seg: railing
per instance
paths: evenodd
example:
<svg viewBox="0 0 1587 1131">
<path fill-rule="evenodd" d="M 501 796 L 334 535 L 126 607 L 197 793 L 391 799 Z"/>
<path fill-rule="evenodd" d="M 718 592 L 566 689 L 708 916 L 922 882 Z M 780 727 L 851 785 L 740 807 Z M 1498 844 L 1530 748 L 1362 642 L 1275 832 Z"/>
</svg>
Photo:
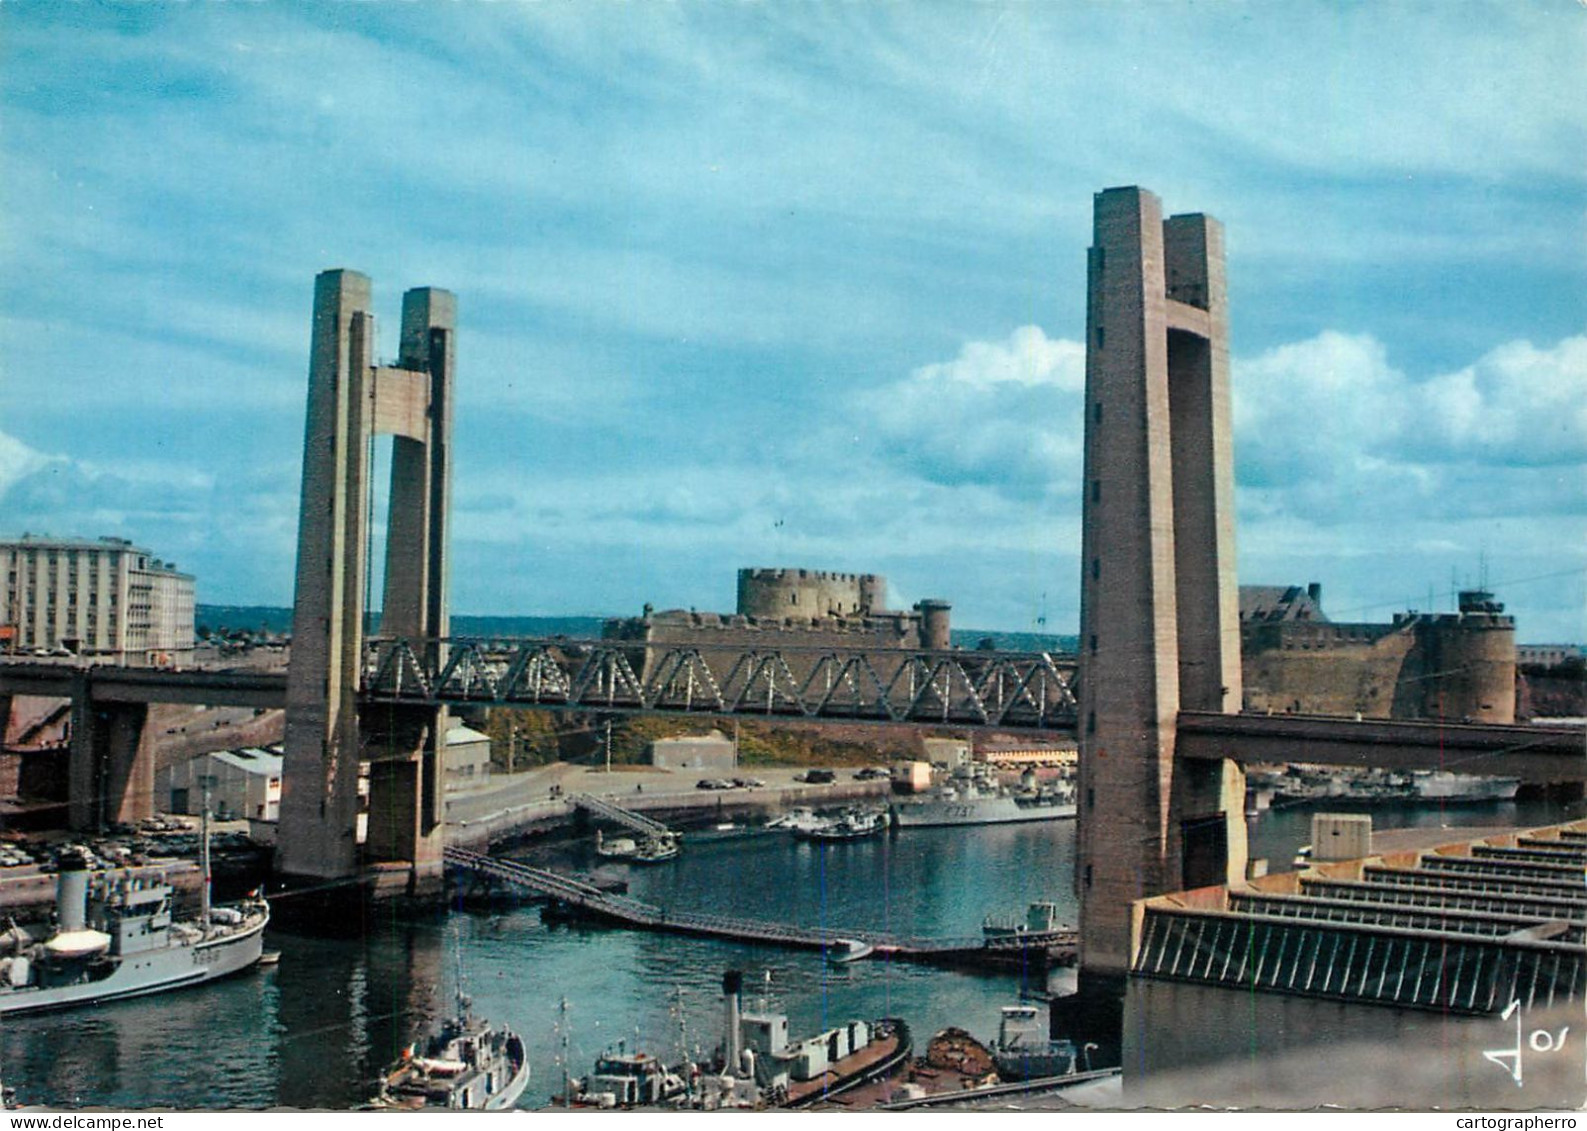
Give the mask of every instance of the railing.
<svg viewBox="0 0 1587 1131">
<path fill-rule="evenodd" d="M 569 798 L 572 804 L 620 824 L 642 834 L 658 836 L 669 834 L 673 831 L 662 823 L 643 815 L 621 807 L 589 794 L 578 794 Z"/>
<path fill-rule="evenodd" d="M 1073 659 L 1044 653 L 776 647 L 688 646 L 625 641 L 519 640 L 515 641 L 374 639 L 367 650 L 362 691 L 366 699 L 381 702 L 465 703 L 622 712 L 763 716 L 815 720 L 945 724 L 1004 728 L 1073 731 L 1076 717 L 1076 666 Z"/>
</svg>

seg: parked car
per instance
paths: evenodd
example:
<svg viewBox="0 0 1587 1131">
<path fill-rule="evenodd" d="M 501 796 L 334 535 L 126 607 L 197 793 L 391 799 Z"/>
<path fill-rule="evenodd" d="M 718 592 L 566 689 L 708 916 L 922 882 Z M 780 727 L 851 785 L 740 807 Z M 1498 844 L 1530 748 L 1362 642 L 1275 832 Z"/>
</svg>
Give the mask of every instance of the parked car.
<svg viewBox="0 0 1587 1131">
<path fill-rule="evenodd" d="M 720 779 L 702 779 L 697 782 L 696 789 L 711 790 L 728 790 L 734 787 L 732 782 Z"/>
<path fill-rule="evenodd" d="M 861 781 L 872 780 L 886 779 L 890 777 L 890 773 L 887 769 L 878 767 L 868 767 L 862 769 L 855 773 L 854 778 Z"/>
<path fill-rule="evenodd" d="M 831 769 L 813 768 L 795 776 L 794 780 L 811 784 L 830 784 L 836 781 L 836 773 Z"/>
<path fill-rule="evenodd" d="M 734 778 L 731 783 L 734 788 L 762 788 L 766 786 L 766 782 L 755 778 Z"/>
</svg>

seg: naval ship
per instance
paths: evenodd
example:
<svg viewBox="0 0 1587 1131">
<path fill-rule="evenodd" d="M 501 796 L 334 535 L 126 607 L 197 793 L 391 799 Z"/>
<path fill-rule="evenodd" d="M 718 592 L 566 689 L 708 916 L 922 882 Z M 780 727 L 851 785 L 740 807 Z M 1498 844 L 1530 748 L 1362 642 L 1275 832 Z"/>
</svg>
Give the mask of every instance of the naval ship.
<svg viewBox="0 0 1587 1131">
<path fill-rule="evenodd" d="M 0 1015 L 56 1010 L 160 992 L 209 981 L 250 968 L 261 959 L 263 932 L 271 914 L 264 899 L 250 899 L 233 906 L 209 907 L 207 883 L 198 920 L 173 921 L 173 889 L 157 869 L 130 869 L 90 874 L 82 857 L 68 853 L 59 860 L 55 932 L 40 943 L 15 924 L 0 936 Z"/>
<path fill-rule="evenodd" d="M 960 772 L 947 784 L 922 798 L 895 802 L 892 807 L 893 821 L 899 828 L 995 824 L 1073 818 L 1077 812 L 1073 784 L 1063 781 L 1037 788 L 1032 775 L 1027 775 L 1020 790 L 1012 791 L 996 783 L 987 772 L 977 765 L 976 771 L 968 774 Z"/>
</svg>

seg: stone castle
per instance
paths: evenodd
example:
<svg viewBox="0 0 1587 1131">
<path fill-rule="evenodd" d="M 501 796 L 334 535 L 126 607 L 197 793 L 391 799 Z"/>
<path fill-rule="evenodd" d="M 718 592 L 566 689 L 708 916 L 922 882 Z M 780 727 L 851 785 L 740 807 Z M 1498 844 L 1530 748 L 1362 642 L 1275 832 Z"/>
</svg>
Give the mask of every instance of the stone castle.
<svg viewBox="0 0 1587 1131">
<path fill-rule="evenodd" d="M 906 651 L 945 650 L 951 647 L 951 603 L 940 599 L 921 600 L 909 611 L 886 609 L 886 580 L 883 576 L 786 568 L 746 568 L 738 571 L 736 611 L 732 614 L 678 610 L 654 611 L 648 604 L 640 617 L 608 620 L 603 628 L 603 638 L 666 647 L 688 644 L 707 652 L 714 646 L 730 649 L 787 645 L 802 649 L 830 647 L 860 647 Z M 646 651 L 646 679 L 652 654 Z"/>
<path fill-rule="evenodd" d="M 1484 589 L 1460 592 L 1457 613 L 1430 614 L 1411 612 L 1396 614 L 1389 624 L 1332 622 L 1322 613 L 1320 585 L 1302 587 L 1242 586 L 1239 591 L 1245 710 L 1391 718 L 1438 718 L 1512 724 L 1516 714 L 1516 654 L 1514 618 L 1503 614 L 1503 605 Z"/>
</svg>

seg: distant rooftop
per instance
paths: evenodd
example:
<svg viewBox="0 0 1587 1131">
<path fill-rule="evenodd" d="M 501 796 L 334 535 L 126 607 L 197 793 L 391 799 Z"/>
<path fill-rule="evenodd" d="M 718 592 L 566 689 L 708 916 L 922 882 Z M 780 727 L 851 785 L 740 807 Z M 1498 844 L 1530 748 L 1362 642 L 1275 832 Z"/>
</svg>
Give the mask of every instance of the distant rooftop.
<svg viewBox="0 0 1587 1131">
<path fill-rule="evenodd" d="M 1286 621 L 1306 621 L 1326 623 L 1328 619 L 1322 611 L 1320 603 L 1321 586 L 1316 582 L 1305 586 L 1284 586 L 1240 585 L 1239 590 L 1239 619 L 1243 623 Z"/>
<path fill-rule="evenodd" d="M 149 550 L 135 545 L 128 539 L 112 536 L 89 538 L 75 536 L 57 537 L 47 534 L 24 532 L 20 538 L 0 536 L 0 547 L 8 546 L 50 550 L 120 552 L 132 555 L 143 555 L 148 559 L 147 568 L 154 572 L 178 573 L 175 563 L 163 561 L 155 557 Z M 187 577 L 192 575 L 178 574 Z"/>
</svg>

